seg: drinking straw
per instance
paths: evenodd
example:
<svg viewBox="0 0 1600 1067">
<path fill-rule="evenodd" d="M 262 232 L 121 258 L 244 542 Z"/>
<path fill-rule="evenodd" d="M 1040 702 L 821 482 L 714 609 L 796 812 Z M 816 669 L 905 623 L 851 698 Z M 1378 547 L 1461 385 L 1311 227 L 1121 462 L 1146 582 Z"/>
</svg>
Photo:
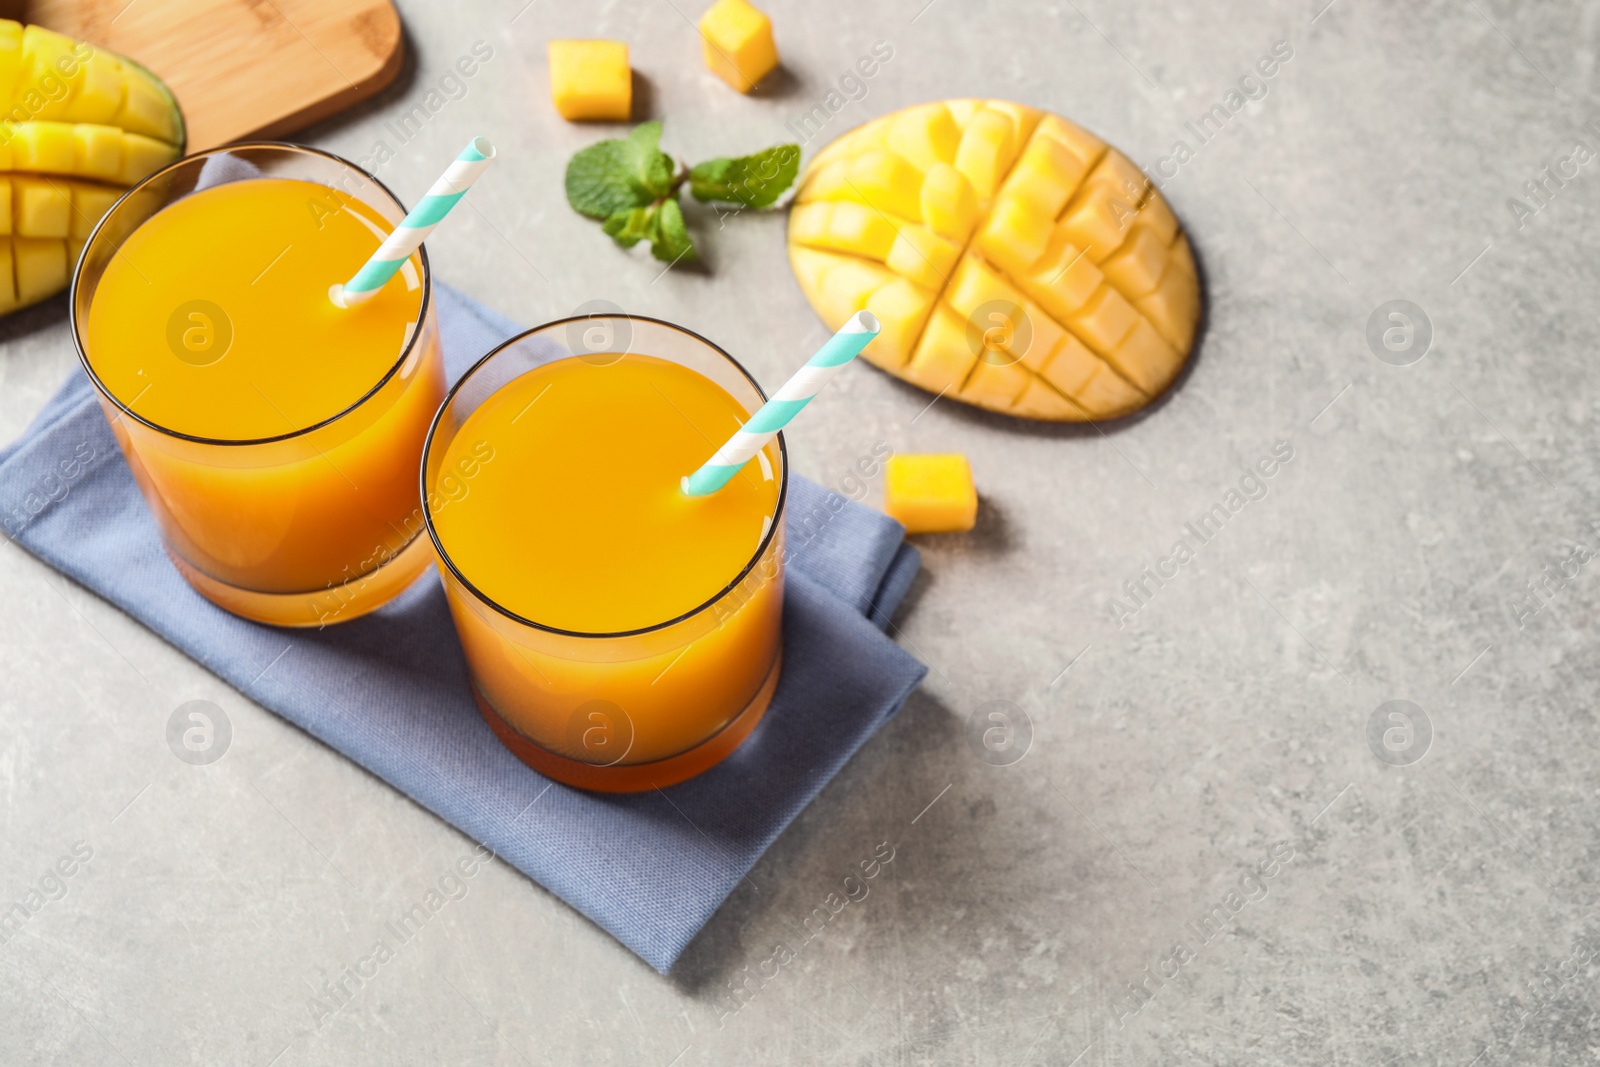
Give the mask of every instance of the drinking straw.
<svg viewBox="0 0 1600 1067">
<path fill-rule="evenodd" d="M 870 312 L 858 311 L 831 339 L 700 468 L 681 482 L 682 491 L 690 496 L 707 496 L 723 488 L 739 470 L 809 402 L 841 367 L 855 358 L 880 331 L 879 321 Z"/>
<path fill-rule="evenodd" d="M 462 197 L 495 157 L 495 149 L 487 139 L 477 136 L 464 149 L 355 276 L 347 282 L 331 286 L 328 296 L 339 307 L 353 307 L 371 298 L 390 279 Z"/>
</svg>

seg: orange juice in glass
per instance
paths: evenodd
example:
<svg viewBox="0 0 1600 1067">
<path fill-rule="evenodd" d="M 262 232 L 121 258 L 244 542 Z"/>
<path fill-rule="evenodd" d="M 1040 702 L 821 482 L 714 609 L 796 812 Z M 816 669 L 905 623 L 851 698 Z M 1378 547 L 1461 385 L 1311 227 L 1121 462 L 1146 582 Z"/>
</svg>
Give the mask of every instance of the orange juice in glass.
<svg viewBox="0 0 1600 1067">
<path fill-rule="evenodd" d="M 432 554 L 423 530 L 416 479 L 426 429 L 444 393 L 444 373 L 426 255 L 420 248 L 374 298 L 357 308 L 336 308 L 327 295 L 330 285 L 351 278 L 404 216 L 404 208 L 377 180 L 337 157 L 293 145 L 249 143 L 188 157 L 136 185 L 100 222 L 79 258 L 70 309 L 77 350 L 174 563 L 195 589 L 221 607 L 254 621 L 285 626 L 320 626 L 357 617 L 386 603 L 428 568 Z"/>
<path fill-rule="evenodd" d="M 631 792 L 679 782 L 718 763 L 750 733 L 769 703 L 778 679 L 783 588 L 783 515 L 788 472 L 782 436 L 771 441 L 720 493 L 687 497 L 679 485 L 765 402 L 760 388 L 729 355 L 693 333 L 657 320 L 621 315 L 596 315 L 547 325 L 513 338 L 484 358 L 451 390 L 431 429 L 423 463 L 424 511 L 480 711 L 501 740 L 526 763 L 563 783 L 600 791 Z"/>
</svg>

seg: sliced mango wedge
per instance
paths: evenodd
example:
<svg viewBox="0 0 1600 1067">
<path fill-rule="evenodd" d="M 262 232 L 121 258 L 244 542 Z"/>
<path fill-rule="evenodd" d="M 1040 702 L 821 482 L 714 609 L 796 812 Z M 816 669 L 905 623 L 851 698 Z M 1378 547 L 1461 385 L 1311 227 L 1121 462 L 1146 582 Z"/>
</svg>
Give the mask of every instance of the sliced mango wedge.
<svg viewBox="0 0 1600 1067">
<path fill-rule="evenodd" d="M 41 27 L 0 19 L 0 315 L 44 299 L 64 289 L 83 243 L 103 215 L 127 188 L 182 156 L 185 124 L 174 97 L 161 81 L 134 61 Z"/>
<path fill-rule="evenodd" d="M 907 108 L 850 131 L 819 152 L 802 177 L 788 231 L 791 264 L 805 296 L 832 330 L 863 307 L 877 315 L 884 330 L 862 354 L 872 363 L 917 385 L 991 410 L 1043 421 L 1097 421 L 1124 416 L 1142 408 L 1172 385 L 1190 354 L 1202 307 L 1198 277 L 1190 245 L 1165 198 L 1125 155 L 1062 117 L 1002 100 L 951 100 Z"/>
</svg>

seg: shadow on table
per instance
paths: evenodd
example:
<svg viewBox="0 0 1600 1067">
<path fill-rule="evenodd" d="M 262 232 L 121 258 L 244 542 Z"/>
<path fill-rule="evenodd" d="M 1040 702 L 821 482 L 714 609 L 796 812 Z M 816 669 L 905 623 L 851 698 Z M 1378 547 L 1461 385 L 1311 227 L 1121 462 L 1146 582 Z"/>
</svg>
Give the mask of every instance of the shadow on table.
<svg viewBox="0 0 1600 1067">
<path fill-rule="evenodd" d="M 789 99 L 799 94 L 804 85 L 799 76 L 788 67 L 781 64 L 760 81 L 751 91 L 749 95 L 754 98 L 772 101 Z"/>
<path fill-rule="evenodd" d="M 66 293 L 60 293 L 36 304 L 0 317 L 0 345 L 51 328 L 68 319 L 68 297 Z"/>
</svg>

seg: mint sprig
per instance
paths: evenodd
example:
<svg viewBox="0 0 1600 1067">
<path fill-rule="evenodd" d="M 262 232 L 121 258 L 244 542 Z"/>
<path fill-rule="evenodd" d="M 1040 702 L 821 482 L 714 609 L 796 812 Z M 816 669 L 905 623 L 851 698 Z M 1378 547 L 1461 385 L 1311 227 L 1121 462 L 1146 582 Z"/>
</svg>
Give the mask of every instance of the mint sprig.
<svg viewBox="0 0 1600 1067">
<path fill-rule="evenodd" d="M 626 138 L 604 140 L 578 151 L 568 163 L 564 188 L 570 205 L 578 213 L 602 221 L 602 230 L 625 249 L 647 240 L 656 259 L 672 263 L 698 258 L 678 198 L 680 188 L 687 182 L 692 196 L 701 202 L 733 204 L 740 208 L 761 209 L 773 206 L 798 177 L 800 152 L 798 144 L 779 145 L 748 156 L 712 159 L 691 168 L 678 164 L 660 148 L 661 123 L 649 122 L 636 127 Z"/>
<path fill-rule="evenodd" d="M 692 196 L 703 202 L 723 201 L 755 209 L 770 207 L 792 185 L 798 175 L 800 151 L 798 145 L 786 144 L 773 147 L 749 156 L 734 158 L 718 158 L 700 164 L 691 169 L 689 177 Z"/>
</svg>

